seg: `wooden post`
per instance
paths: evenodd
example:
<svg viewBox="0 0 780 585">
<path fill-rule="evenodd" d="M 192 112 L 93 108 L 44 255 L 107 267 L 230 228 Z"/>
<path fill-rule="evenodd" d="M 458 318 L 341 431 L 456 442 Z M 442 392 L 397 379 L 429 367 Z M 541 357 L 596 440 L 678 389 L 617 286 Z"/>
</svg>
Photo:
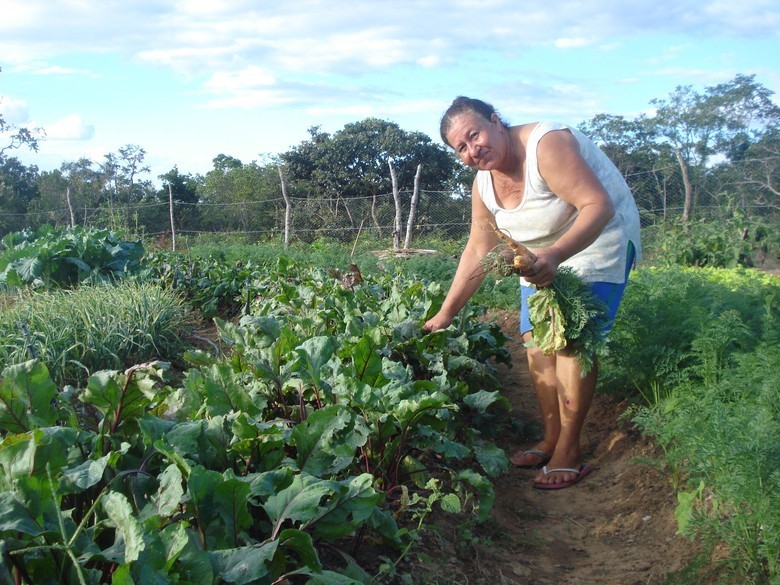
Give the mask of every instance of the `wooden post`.
<svg viewBox="0 0 780 585">
<path fill-rule="evenodd" d="M 291 212 L 291 203 L 286 191 L 286 183 L 281 166 L 278 166 L 279 177 L 280 176 L 282 196 L 285 202 L 286 207 L 285 212 L 284 239 L 284 247 L 288 249 L 290 236 Z"/>
<path fill-rule="evenodd" d="M 674 151 L 680 167 L 682 175 L 684 188 L 684 203 L 682 220 L 685 224 L 690 220 L 693 209 L 693 188 L 689 177 L 688 166 L 682 155 L 680 148 L 675 148 Z"/>
<path fill-rule="evenodd" d="M 169 209 L 170 223 L 172 243 L 172 251 L 176 252 L 176 234 L 174 218 L 174 211 L 172 190 L 172 186 L 169 182 L 168 186 L 169 200 Z"/>
<path fill-rule="evenodd" d="M 417 168 L 414 180 L 413 194 L 411 199 L 409 215 L 408 217 L 404 249 L 409 249 L 410 247 L 412 234 L 419 198 L 419 183 L 421 172 L 422 164 L 420 163 Z"/>
<path fill-rule="evenodd" d="M 66 189 L 66 200 L 69 212 L 70 220 L 70 226 L 72 229 L 75 225 L 74 213 L 71 202 L 70 197 L 70 190 L 69 185 Z"/>
<path fill-rule="evenodd" d="M 402 219 L 401 220 L 402 211 L 400 199 L 398 191 L 398 184 L 396 172 L 391 159 L 389 157 L 388 162 L 390 170 L 393 196 L 395 205 L 395 217 L 393 235 L 393 249 L 397 250 L 400 249 L 400 243 Z"/>
</svg>

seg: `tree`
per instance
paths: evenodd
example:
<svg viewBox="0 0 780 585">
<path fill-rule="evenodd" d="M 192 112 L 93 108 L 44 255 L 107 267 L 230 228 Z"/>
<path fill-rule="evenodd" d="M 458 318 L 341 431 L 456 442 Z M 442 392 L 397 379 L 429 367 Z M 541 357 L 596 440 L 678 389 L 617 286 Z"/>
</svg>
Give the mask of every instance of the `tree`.
<svg viewBox="0 0 780 585">
<path fill-rule="evenodd" d="M 28 226 L 27 212 L 31 202 L 37 198 L 39 193 L 36 182 L 38 171 L 36 165 L 26 166 L 17 159 L 12 157 L 3 159 L 0 163 L 0 211 L 0 236 L 4 235 L 9 232 L 18 231 Z"/>
<path fill-rule="evenodd" d="M 649 102 L 656 106 L 656 114 L 651 120 L 652 127 L 658 137 L 666 141 L 675 154 L 681 172 L 684 189 L 683 221 L 688 221 L 692 214 L 694 198 L 694 190 L 698 183 L 698 176 L 704 172 L 708 158 L 713 154 L 713 136 L 724 123 L 718 111 L 707 101 L 706 97 L 694 91 L 692 86 L 678 86 L 667 100 L 655 99 Z"/>
<path fill-rule="evenodd" d="M 362 121 L 349 124 L 331 136 L 314 127 L 309 130 L 311 138 L 280 156 L 285 166 L 285 173 L 294 196 L 304 196 L 310 199 L 305 216 L 314 230 L 331 226 L 333 230 L 343 224 L 342 215 L 351 229 L 355 228 L 369 217 L 377 230 L 381 230 L 382 224 L 390 224 L 394 215 L 392 203 L 378 205 L 377 195 L 392 193 L 392 184 L 388 163 L 391 159 L 397 175 L 399 189 L 408 201 L 418 165 L 422 165 L 421 189 L 433 191 L 453 191 L 456 166 L 455 158 L 441 146 L 435 145 L 424 133 L 403 131 L 397 124 L 375 118 L 368 118 Z M 367 200 L 371 207 L 364 205 Z"/>
<path fill-rule="evenodd" d="M 104 182 L 100 172 L 94 168 L 95 163 L 89 159 L 83 157 L 75 161 L 61 163 L 60 170 L 67 180 L 71 193 L 71 198 L 74 208 L 81 209 L 95 209 L 105 201 L 107 195 Z M 83 221 L 86 222 L 86 216 Z"/>
<path fill-rule="evenodd" d="M 683 222 L 690 219 L 694 208 L 697 188 L 706 176 L 711 158 L 717 154 L 734 157 L 739 157 L 764 128 L 774 126 L 780 117 L 778 106 L 771 101 L 772 92 L 754 81 L 754 76 L 738 75 L 729 82 L 709 87 L 702 93 L 695 92 L 691 86 L 678 86 L 666 100 L 656 99 L 650 102 L 656 106 L 656 114 L 649 121 L 658 138 L 672 148 L 678 162 L 684 186 Z"/>
<path fill-rule="evenodd" d="M 176 165 L 171 170 L 158 176 L 162 183 L 162 189 L 157 192 L 157 198 L 162 201 L 168 201 L 168 187 L 170 185 L 174 201 L 179 203 L 194 204 L 198 203 L 198 179 L 189 174 L 184 175 L 180 173 Z"/>
<path fill-rule="evenodd" d="M 37 215 L 41 223 L 49 223 L 55 226 L 70 224 L 69 217 L 70 217 L 66 195 L 69 195 L 69 187 L 67 179 L 60 170 L 42 171 L 35 181 L 39 191 L 39 196 L 30 203 L 28 210 L 30 216 Z"/>
<path fill-rule="evenodd" d="M 74 224 L 88 225 L 96 213 L 96 210 L 104 200 L 106 193 L 101 173 L 93 168 L 94 163 L 85 157 L 75 161 L 63 162 L 58 170 L 40 172 L 36 180 L 40 196 L 30 205 L 30 211 L 48 218 L 47 222 L 57 225 L 71 222 L 70 214 L 72 211 Z"/>
<path fill-rule="evenodd" d="M 119 149 L 118 154 L 118 158 L 120 174 L 119 177 L 126 194 L 126 200 L 129 207 L 133 202 L 143 200 L 143 191 L 136 191 L 136 181 L 137 175 L 149 172 L 150 168 L 148 165 L 142 165 L 146 155 L 146 150 L 136 145 L 128 144 Z"/>
<path fill-rule="evenodd" d="M 679 184 L 678 174 L 673 171 L 679 166 L 668 145 L 656 143 L 657 136 L 653 124 L 644 114 L 633 120 L 624 117 L 605 114 L 599 114 L 579 125 L 579 129 L 593 140 L 618 168 L 630 187 L 640 209 L 655 213 L 657 209 L 661 209 L 665 220 L 667 213 L 668 192 Z"/>
<path fill-rule="evenodd" d="M 220 216 L 216 218 L 209 213 L 201 213 L 202 228 L 210 232 L 214 221 L 218 220 L 223 229 L 245 232 L 272 233 L 283 229 L 284 206 L 281 199 L 281 191 L 277 162 L 273 160 L 262 165 L 254 161 L 245 165 L 238 159 L 221 154 L 213 160 L 214 168 L 206 174 L 199 188 L 199 198 L 203 209 L 212 204 L 220 204 Z"/>
<path fill-rule="evenodd" d="M 618 168 L 624 176 L 643 171 L 652 166 L 651 160 L 655 157 L 656 151 L 654 143 L 654 131 L 647 118 L 643 115 L 634 120 L 628 120 L 624 117 L 606 114 L 598 114 L 591 119 L 579 125 L 579 129 L 593 140 Z"/>
</svg>

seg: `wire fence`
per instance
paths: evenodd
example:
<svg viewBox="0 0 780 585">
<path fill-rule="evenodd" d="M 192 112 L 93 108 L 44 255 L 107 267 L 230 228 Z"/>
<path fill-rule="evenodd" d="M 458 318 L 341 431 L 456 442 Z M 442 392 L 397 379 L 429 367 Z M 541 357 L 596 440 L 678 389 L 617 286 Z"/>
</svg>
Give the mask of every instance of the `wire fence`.
<svg viewBox="0 0 780 585">
<path fill-rule="evenodd" d="M 116 230 L 144 237 L 188 237 L 209 234 L 240 236 L 247 241 L 266 241 L 278 238 L 285 233 L 286 204 L 280 193 L 278 197 L 239 201 L 190 203 L 161 201 L 126 206 L 104 205 L 95 208 L 59 209 L 21 214 L 0 214 L 0 226 L 3 233 L 28 227 L 35 228 L 43 224 L 64 225 L 76 224 Z M 291 208 L 289 232 L 291 241 L 312 242 L 324 237 L 342 241 L 353 241 L 360 232 L 391 243 L 397 225 L 395 201 L 392 192 L 364 197 L 289 197 Z M 470 226 L 471 206 L 470 195 L 454 195 L 450 192 L 421 190 L 412 228 L 412 248 L 415 240 L 431 238 L 458 240 L 467 236 Z M 672 168 L 625 175 L 639 208 L 643 227 L 658 225 L 680 216 L 683 208 L 683 188 Z M 711 219 L 733 214 L 737 207 L 748 216 L 777 219 L 778 203 L 735 191 L 732 186 L 705 183 L 695 194 L 694 217 Z M 401 242 L 405 238 L 412 191 L 403 191 L 398 194 L 401 205 Z"/>
</svg>

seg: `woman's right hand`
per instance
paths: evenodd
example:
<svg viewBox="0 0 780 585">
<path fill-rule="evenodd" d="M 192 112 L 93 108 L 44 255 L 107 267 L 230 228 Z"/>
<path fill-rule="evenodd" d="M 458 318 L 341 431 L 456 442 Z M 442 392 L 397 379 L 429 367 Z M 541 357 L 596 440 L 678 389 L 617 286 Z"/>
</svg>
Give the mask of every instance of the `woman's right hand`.
<svg viewBox="0 0 780 585">
<path fill-rule="evenodd" d="M 444 329 L 452 323 L 453 317 L 440 311 L 430 319 L 423 325 L 423 331 L 429 333 L 433 332 L 440 329 Z"/>
</svg>

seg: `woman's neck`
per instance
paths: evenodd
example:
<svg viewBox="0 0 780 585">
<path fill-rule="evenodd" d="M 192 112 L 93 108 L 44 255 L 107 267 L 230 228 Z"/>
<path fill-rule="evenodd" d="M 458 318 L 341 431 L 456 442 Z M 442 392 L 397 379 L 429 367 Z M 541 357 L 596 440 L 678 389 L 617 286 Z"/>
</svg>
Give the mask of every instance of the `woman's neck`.
<svg viewBox="0 0 780 585">
<path fill-rule="evenodd" d="M 520 133 L 521 127 L 513 126 L 515 127 L 505 127 L 506 131 L 507 147 L 506 154 L 502 162 L 493 172 L 499 175 L 501 178 L 515 182 L 522 181 L 524 177 L 525 157 L 525 147 L 520 137 Z"/>
</svg>

